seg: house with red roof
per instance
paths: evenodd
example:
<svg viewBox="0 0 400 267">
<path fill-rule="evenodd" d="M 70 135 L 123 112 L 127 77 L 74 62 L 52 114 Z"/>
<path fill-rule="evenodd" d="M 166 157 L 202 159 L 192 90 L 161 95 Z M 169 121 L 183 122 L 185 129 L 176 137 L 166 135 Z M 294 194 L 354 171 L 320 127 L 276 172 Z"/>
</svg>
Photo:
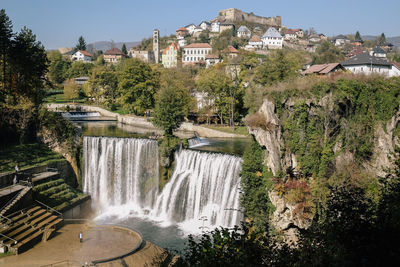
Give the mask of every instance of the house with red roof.
<svg viewBox="0 0 400 267">
<path fill-rule="evenodd" d="M 291 29 L 287 29 L 285 33 L 284 38 L 286 40 L 293 40 L 297 39 L 298 35 L 297 37 L 296 30 Z"/>
<path fill-rule="evenodd" d="M 182 61 L 183 65 L 193 64 L 197 64 L 205 62 L 205 59 L 206 55 L 211 54 L 212 48 L 210 44 L 206 43 L 193 43 L 188 45 L 183 48 Z"/>
<path fill-rule="evenodd" d="M 331 63 L 327 64 L 318 64 L 310 66 L 310 67 L 301 73 L 304 75 L 308 75 L 312 74 L 321 75 L 326 75 L 339 71 L 343 71 L 346 69 L 339 63 Z"/>
<path fill-rule="evenodd" d="M 77 51 L 71 55 L 71 60 L 75 61 L 90 62 L 92 61 L 92 56 L 89 52 L 81 50 L 79 50 Z"/>
<path fill-rule="evenodd" d="M 165 68 L 168 68 L 177 67 L 177 62 L 179 47 L 176 43 L 172 42 L 167 48 L 165 48 L 162 54 L 162 63 Z"/>
<path fill-rule="evenodd" d="M 189 31 L 184 27 L 182 27 L 176 30 L 176 35 L 177 39 L 179 37 L 184 37 L 189 34 Z"/>
<path fill-rule="evenodd" d="M 256 35 L 255 35 L 251 37 L 248 43 L 245 47 L 246 50 L 253 50 L 262 49 L 263 45 L 263 43 L 260 37 Z"/>
<path fill-rule="evenodd" d="M 228 57 L 232 59 L 233 58 L 237 57 L 239 52 L 238 50 L 231 45 L 230 45 L 225 49 L 224 48 L 223 53 L 227 55 Z"/>
<path fill-rule="evenodd" d="M 115 63 L 120 61 L 121 60 L 127 56 L 119 49 L 117 48 L 113 48 L 104 52 L 104 61 L 107 62 Z"/>
</svg>

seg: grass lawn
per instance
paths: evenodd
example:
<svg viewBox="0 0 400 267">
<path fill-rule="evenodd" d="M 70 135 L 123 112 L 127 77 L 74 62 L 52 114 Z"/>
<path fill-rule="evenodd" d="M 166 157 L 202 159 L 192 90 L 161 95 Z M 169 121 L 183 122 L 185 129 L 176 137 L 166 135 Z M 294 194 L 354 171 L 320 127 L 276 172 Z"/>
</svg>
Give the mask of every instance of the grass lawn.
<svg viewBox="0 0 400 267">
<path fill-rule="evenodd" d="M 13 171 L 17 162 L 20 169 L 30 167 L 41 165 L 57 161 L 64 160 L 61 154 L 58 153 L 51 150 L 46 146 L 42 144 L 36 143 L 31 144 L 17 145 L 5 147 L 0 148 L 0 172 Z"/>
<path fill-rule="evenodd" d="M 201 125 L 203 126 L 211 129 L 220 131 L 228 133 L 244 135 L 249 135 L 248 131 L 246 126 L 236 126 L 233 128 L 229 126 L 208 125 L 207 125 Z"/>
<path fill-rule="evenodd" d="M 58 104 L 67 103 L 81 103 L 81 104 L 86 102 L 86 98 L 82 98 L 75 100 L 66 99 L 64 94 L 62 93 L 58 94 L 54 94 L 49 96 L 45 98 L 45 102 L 48 103 L 60 103 Z"/>
</svg>

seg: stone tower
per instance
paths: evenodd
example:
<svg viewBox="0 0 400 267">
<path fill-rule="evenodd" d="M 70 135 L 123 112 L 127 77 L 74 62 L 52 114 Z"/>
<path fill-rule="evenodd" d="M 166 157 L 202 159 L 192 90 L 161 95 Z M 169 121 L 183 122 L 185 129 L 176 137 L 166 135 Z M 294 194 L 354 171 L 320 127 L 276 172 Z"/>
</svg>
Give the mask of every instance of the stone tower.
<svg viewBox="0 0 400 267">
<path fill-rule="evenodd" d="M 156 64 L 161 62 L 159 60 L 160 52 L 159 35 L 159 30 L 157 29 L 155 29 L 153 33 L 153 49 L 155 61 Z"/>
</svg>

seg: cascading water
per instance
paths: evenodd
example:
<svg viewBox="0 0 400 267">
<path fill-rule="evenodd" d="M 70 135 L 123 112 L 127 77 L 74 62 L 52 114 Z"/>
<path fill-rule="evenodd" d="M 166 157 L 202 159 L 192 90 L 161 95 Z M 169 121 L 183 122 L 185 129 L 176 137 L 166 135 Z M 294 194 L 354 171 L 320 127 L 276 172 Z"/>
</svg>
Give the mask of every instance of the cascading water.
<svg viewBox="0 0 400 267">
<path fill-rule="evenodd" d="M 156 141 L 145 139 L 121 138 L 99 137 L 84 137 L 84 161 L 85 159 L 83 190 L 91 194 L 92 198 L 97 205 L 102 209 L 113 206 L 128 204 L 136 211 L 142 211 L 147 209 L 151 209 L 158 191 L 159 176 L 158 159 L 158 146 Z"/>
<path fill-rule="evenodd" d="M 114 207 L 121 207 L 135 213 L 165 224 L 178 224 L 187 231 L 194 232 L 201 226 L 206 226 L 210 228 L 218 226 L 231 227 L 239 223 L 242 218 L 239 202 L 239 193 L 241 162 L 239 157 L 223 154 L 208 153 L 189 150 L 182 150 L 176 153 L 175 158 L 176 165 L 172 176 L 161 192 L 158 193 L 159 184 L 158 169 L 158 147 L 156 141 L 143 139 L 96 137 L 84 137 L 84 157 L 85 161 L 84 180 L 84 191 L 90 193 L 95 203 L 103 209 L 114 208 L 115 215 L 121 215 L 121 209 Z M 202 217 L 203 221 L 198 220 Z"/>
</svg>

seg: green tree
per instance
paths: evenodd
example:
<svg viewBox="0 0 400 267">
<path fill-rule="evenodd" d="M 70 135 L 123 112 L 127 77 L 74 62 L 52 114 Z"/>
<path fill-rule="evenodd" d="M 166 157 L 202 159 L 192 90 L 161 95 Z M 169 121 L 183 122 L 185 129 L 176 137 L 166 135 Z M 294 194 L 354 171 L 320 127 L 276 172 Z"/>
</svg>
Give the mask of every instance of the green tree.
<svg viewBox="0 0 400 267">
<path fill-rule="evenodd" d="M 43 45 L 38 41 L 37 41 L 35 36 L 30 29 L 24 27 L 15 37 L 13 44 L 12 51 L 13 56 L 10 60 L 11 66 L 12 92 L 19 97 L 24 97 L 36 105 L 40 104 L 44 96 L 44 83 L 47 82 L 46 75 L 48 68 L 48 59 Z"/>
<path fill-rule="evenodd" d="M 339 62 L 344 61 L 345 57 L 341 50 L 328 41 L 325 41 L 317 48 L 315 54 L 313 55 L 312 64 L 321 64 Z"/>
<path fill-rule="evenodd" d="M 166 80 L 163 80 L 161 88 L 156 97 L 156 102 L 153 114 L 154 118 L 153 121 L 155 125 L 163 129 L 167 136 L 171 136 L 174 130 L 178 128 L 184 120 L 185 116 L 187 116 L 190 109 L 190 104 L 192 101 L 189 90 L 187 89 L 182 81 L 174 79 L 174 77 L 170 77 Z"/>
<path fill-rule="evenodd" d="M 263 85 L 269 85 L 289 79 L 298 76 L 302 65 L 302 59 L 300 54 L 294 53 L 290 53 L 283 50 L 278 50 L 270 54 L 270 55 L 255 71 L 255 81 Z"/>
<path fill-rule="evenodd" d="M 118 79 L 117 74 L 114 70 L 109 67 L 101 66 L 102 67 L 97 67 L 93 69 L 92 74 L 87 87 L 88 91 L 84 93 L 86 93 L 89 97 L 94 98 L 96 102 L 105 104 L 111 107 L 114 105 L 118 96 Z"/>
<path fill-rule="evenodd" d="M 361 36 L 358 30 L 355 35 L 355 40 L 358 41 L 363 41 Z"/>
<path fill-rule="evenodd" d="M 93 70 L 94 65 L 91 63 L 87 63 L 79 61 L 75 61 L 77 62 L 73 62 L 67 72 L 66 77 L 71 78 L 75 78 L 85 76 L 90 76 L 92 68 Z"/>
<path fill-rule="evenodd" d="M 378 41 L 377 39 L 378 45 L 382 46 L 382 45 L 386 44 L 386 38 L 384 33 L 382 33 L 378 39 Z"/>
<path fill-rule="evenodd" d="M 128 53 L 125 43 L 123 43 L 122 47 L 122 51 L 121 49 L 122 53 L 124 53 L 127 57 Z"/>
<path fill-rule="evenodd" d="M 74 79 L 70 79 L 64 82 L 64 94 L 66 99 L 73 100 L 77 99 L 79 96 L 80 89 L 78 85 L 75 83 Z"/>
<path fill-rule="evenodd" d="M 87 48 L 85 40 L 83 36 L 80 36 L 78 40 L 78 42 L 75 48 L 77 50 L 81 50 L 86 51 L 86 47 Z"/>
<path fill-rule="evenodd" d="M 12 23 L 6 13 L 4 9 L 0 9 L 0 46 L 1 68 L 1 81 L 0 102 L 3 102 L 5 95 L 7 91 L 6 86 L 7 88 L 6 81 L 7 74 L 6 72 L 9 59 L 11 43 L 11 39 L 13 34 L 12 31 Z"/>
<path fill-rule="evenodd" d="M 136 114 L 144 114 L 146 110 L 154 107 L 155 99 L 155 94 L 159 87 L 159 78 L 156 72 L 153 71 L 149 64 L 137 59 L 127 59 L 119 64 L 118 81 L 119 101 L 125 109 Z"/>
<path fill-rule="evenodd" d="M 68 72 L 71 65 L 71 62 L 67 60 L 63 59 L 63 58 L 60 52 L 56 51 L 49 51 L 47 55 L 50 63 L 49 66 L 49 70 L 48 74 L 51 81 L 52 82 L 56 84 L 61 84 L 66 78 Z"/>
<path fill-rule="evenodd" d="M 207 93 L 209 97 L 213 100 L 213 104 L 214 109 L 220 120 L 220 123 L 223 124 L 225 117 L 231 118 L 234 110 L 234 105 L 232 105 L 232 101 L 234 103 L 238 100 L 234 98 L 237 94 L 238 87 L 234 84 L 231 78 L 226 75 L 224 66 L 215 66 L 201 71 L 196 82 L 198 90 L 202 91 Z"/>
</svg>

